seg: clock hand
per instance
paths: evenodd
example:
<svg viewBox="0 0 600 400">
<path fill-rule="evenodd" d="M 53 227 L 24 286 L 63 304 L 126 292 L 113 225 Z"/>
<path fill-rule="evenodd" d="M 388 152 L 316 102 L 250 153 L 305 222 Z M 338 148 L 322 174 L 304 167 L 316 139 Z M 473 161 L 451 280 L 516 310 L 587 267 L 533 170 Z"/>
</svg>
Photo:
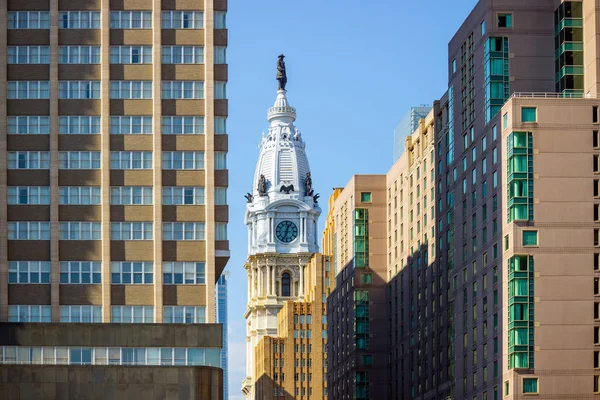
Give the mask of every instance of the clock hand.
<svg viewBox="0 0 600 400">
<path fill-rule="evenodd" d="M 289 229 L 289 225 L 286 225 L 286 228 L 284 234 L 284 238 L 287 238 L 287 236 Z"/>
</svg>

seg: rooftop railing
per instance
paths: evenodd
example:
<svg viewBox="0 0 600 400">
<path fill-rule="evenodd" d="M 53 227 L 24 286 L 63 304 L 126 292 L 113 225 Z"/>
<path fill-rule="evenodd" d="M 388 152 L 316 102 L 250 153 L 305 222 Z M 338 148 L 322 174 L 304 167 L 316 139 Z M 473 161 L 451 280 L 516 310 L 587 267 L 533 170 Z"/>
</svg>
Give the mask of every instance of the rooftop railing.
<svg viewBox="0 0 600 400">
<path fill-rule="evenodd" d="M 538 92 L 516 92 L 511 95 L 511 97 L 516 98 L 551 98 L 564 99 L 568 98 L 577 99 L 596 99 L 600 98 L 600 95 L 596 94 L 592 94 L 574 93 Z"/>
</svg>

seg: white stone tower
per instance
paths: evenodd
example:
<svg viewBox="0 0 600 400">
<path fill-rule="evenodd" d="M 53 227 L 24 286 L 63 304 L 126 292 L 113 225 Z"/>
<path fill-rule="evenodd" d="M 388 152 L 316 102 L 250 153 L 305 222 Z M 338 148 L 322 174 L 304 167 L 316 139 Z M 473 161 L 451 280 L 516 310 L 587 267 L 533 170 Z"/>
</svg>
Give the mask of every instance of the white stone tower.
<svg viewBox="0 0 600 400">
<path fill-rule="evenodd" d="M 287 103 L 286 90 L 280 89 L 273 107 L 268 110 L 269 132 L 263 136 L 259 145 L 260 151 L 253 182 L 253 192 L 246 209 L 245 222 L 248 229 L 248 260 L 245 266 L 248 276 L 248 302 L 245 314 L 247 331 L 247 376 L 241 388 L 248 400 L 255 400 L 253 391 L 255 362 L 254 348 L 263 336 L 277 336 L 277 314 L 287 300 L 304 300 L 306 285 L 306 269 L 312 254 L 319 251 L 317 240 L 317 223 L 321 210 L 314 199 L 309 166 L 305 151 L 305 144 L 299 131 L 294 125 L 296 110 Z"/>
</svg>

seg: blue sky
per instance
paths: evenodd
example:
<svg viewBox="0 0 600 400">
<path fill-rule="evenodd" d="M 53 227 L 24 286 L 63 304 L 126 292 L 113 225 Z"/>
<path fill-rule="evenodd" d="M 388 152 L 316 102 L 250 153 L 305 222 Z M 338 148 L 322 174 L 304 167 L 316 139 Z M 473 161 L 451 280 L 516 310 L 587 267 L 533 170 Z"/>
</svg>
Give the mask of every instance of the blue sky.
<svg viewBox="0 0 600 400">
<path fill-rule="evenodd" d="M 403 0 L 305 0 L 301 1 L 277 0 L 229 0 L 228 20 L 229 38 L 228 56 L 229 72 L 228 94 L 229 102 L 229 152 L 228 156 L 229 184 L 228 201 L 230 205 L 229 233 L 231 256 L 227 269 L 231 271 L 229 286 L 229 394 L 231 400 L 241 399 L 241 381 L 245 376 L 245 325 L 243 317 L 247 296 L 247 280 L 243 266 L 247 253 L 247 232 L 243 220 L 245 205 L 244 193 L 251 191 L 261 133 L 267 129 L 266 111 L 275 101 L 277 85 L 275 78 L 277 54 L 285 53 L 288 76 L 288 100 L 297 110 L 297 126 L 303 134 L 316 192 L 321 194 L 323 211 L 321 225 L 325 219 L 327 200 L 333 187 L 344 187 L 353 174 L 384 173 L 391 167 L 393 159 L 393 129 L 411 105 L 430 104 L 444 94 L 447 84 L 447 44 L 475 4 L 476 0 L 420 0 L 414 3 Z"/>
</svg>

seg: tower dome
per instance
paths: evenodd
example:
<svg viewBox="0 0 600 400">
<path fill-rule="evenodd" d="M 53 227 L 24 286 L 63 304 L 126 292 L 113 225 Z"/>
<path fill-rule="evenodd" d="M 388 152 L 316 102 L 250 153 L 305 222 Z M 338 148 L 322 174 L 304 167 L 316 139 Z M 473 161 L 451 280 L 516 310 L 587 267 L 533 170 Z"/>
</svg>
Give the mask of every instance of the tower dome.
<svg viewBox="0 0 600 400">
<path fill-rule="evenodd" d="M 285 90 L 278 90 L 274 106 L 269 109 L 267 114 L 270 125 L 267 135 L 263 134 L 259 147 L 260 152 L 255 172 L 253 186 L 253 195 L 257 198 L 260 194 L 258 188 L 261 175 L 265 177 L 266 187 L 266 192 L 272 202 L 285 194 L 287 199 L 291 195 L 296 198 L 310 195 L 306 189 L 306 176 L 311 171 L 305 151 L 305 145 L 300 132 L 295 126 L 296 110 L 289 105 Z"/>
</svg>

